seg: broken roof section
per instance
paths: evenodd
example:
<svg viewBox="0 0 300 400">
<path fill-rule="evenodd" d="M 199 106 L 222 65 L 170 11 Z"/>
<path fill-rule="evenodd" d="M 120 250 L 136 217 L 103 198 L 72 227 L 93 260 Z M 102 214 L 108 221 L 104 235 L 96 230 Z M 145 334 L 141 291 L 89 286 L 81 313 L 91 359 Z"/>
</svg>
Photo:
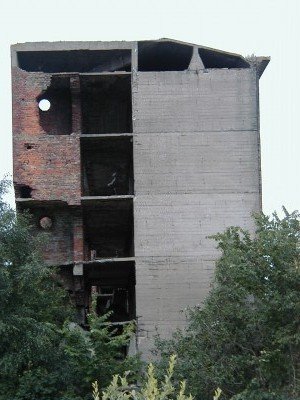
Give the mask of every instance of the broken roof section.
<svg viewBox="0 0 300 400">
<path fill-rule="evenodd" d="M 260 77 L 270 60 L 270 57 L 252 57 L 248 60 L 241 55 L 211 48 L 166 38 L 156 40 L 138 41 L 138 67 L 139 71 L 166 71 L 175 70 L 180 71 L 190 69 L 201 69 L 220 68 L 224 69 L 241 68 L 248 68 L 255 66 L 258 72 L 258 76 Z"/>
<path fill-rule="evenodd" d="M 228 52 L 194 44 L 163 38 L 163 39 L 132 42 L 55 42 L 25 43 L 12 46 L 12 64 L 29 72 L 76 72 L 80 73 L 89 72 L 124 71 L 128 73 L 131 69 L 141 71 L 177 71 L 211 69 L 227 69 L 256 68 L 259 78 L 270 61 L 270 57 L 254 57 L 246 58 L 238 54 Z M 137 66 L 134 61 L 134 53 L 137 53 Z"/>
</svg>

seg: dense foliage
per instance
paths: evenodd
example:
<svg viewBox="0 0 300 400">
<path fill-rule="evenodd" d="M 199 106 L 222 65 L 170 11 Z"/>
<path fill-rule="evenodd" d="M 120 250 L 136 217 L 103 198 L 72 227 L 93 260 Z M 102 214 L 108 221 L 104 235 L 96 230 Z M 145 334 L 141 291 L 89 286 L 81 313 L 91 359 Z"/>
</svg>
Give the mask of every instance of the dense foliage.
<svg viewBox="0 0 300 400">
<path fill-rule="evenodd" d="M 189 310 L 187 329 L 174 334 L 171 340 L 157 340 L 157 351 L 163 356 L 159 365 L 162 377 L 168 363 L 168 372 L 160 384 L 155 376 L 153 366 L 149 367 L 147 378 L 143 387 L 126 389 L 136 378 L 140 366 L 137 358 L 122 358 L 122 352 L 130 337 L 133 326 L 128 326 L 121 335 L 116 333 L 105 317 L 98 317 L 93 309 L 89 317 L 90 331 L 85 331 L 75 322 L 74 311 L 61 286 L 55 270 L 44 265 L 39 254 L 40 243 L 46 238 L 30 235 L 30 218 L 25 215 L 17 215 L 1 200 L 8 183 L 1 181 L 0 189 L 0 400 L 92 400 L 91 383 L 97 381 L 102 386 L 94 388 L 94 397 L 99 396 L 99 391 L 107 386 L 101 398 L 177 399 L 188 400 L 183 390 L 176 387 L 176 382 L 187 381 L 189 389 L 198 400 L 211 400 L 216 387 L 222 389 L 221 399 L 248 400 L 300 400 L 300 229 L 298 213 L 288 214 L 282 219 L 260 215 L 255 218 L 257 233 L 253 236 L 238 228 L 232 227 L 214 237 L 222 254 L 216 265 L 215 280 L 210 294 L 202 306 Z M 169 365 L 169 358 L 173 353 L 177 353 L 177 366 L 174 371 L 175 357 Z M 133 371 L 131 376 L 125 374 L 122 379 L 114 374 L 123 374 L 128 370 Z"/>
<path fill-rule="evenodd" d="M 103 387 L 109 383 L 113 374 L 122 373 L 129 368 L 134 371 L 139 367 L 136 359 L 127 358 L 123 360 L 120 356 L 120 352 L 129 339 L 130 334 L 128 330 L 117 336 L 110 325 L 105 323 L 105 318 L 92 313 L 89 318 L 90 330 L 86 332 L 74 322 L 70 322 L 75 314 L 60 284 L 55 270 L 44 265 L 39 254 L 40 242 L 46 239 L 39 236 L 32 236 L 30 232 L 30 218 L 25 215 L 17 215 L 2 201 L 8 183 L 3 181 L 0 184 L 0 347 L 0 400 L 78 400 L 91 398 L 90 389 L 91 383 L 97 379 Z"/>
<path fill-rule="evenodd" d="M 166 373 L 162 382 L 159 382 L 155 374 L 155 369 L 152 363 L 149 364 L 146 376 L 141 386 L 133 386 L 129 384 L 126 374 L 122 377 L 118 375 L 114 376 L 112 381 L 108 387 L 100 395 L 97 382 L 93 382 L 93 396 L 94 400 L 172 400 L 193 400 L 192 395 L 186 395 L 186 385 L 185 381 L 181 381 L 178 390 L 173 380 L 174 369 L 176 362 L 176 356 L 173 354 L 170 358 L 168 367 Z M 221 394 L 221 390 L 217 389 L 213 398 L 213 400 L 218 400 Z"/>
<path fill-rule="evenodd" d="M 82 395 L 90 393 L 91 383 L 98 380 L 102 388 L 107 386 L 110 382 L 113 374 L 122 374 L 130 370 L 129 381 L 131 382 L 137 379 L 141 365 L 138 357 L 124 357 L 123 353 L 124 347 L 128 344 L 135 325 L 129 325 L 125 326 L 123 332 L 117 334 L 113 326 L 107 321 L 108 315 L 100 317 L 96 315 L 95 311 L 96 307 L 96 297 L 94 297 L 92 312 L 88 317 L 89 331 L 85 331 L 75 324 L 65 324 L 64 333 L 65 344 L 64 350 L 68 357 L 68 366 L 72 370 L 74 385 L 77 386 L 77 391 Z"/>
<path fill-rule="evenodd" d="M 215 280 L 210 294 L 202 306 L 190 310 L 188 316 L 188 328 L 184 331 L 177 331 L 170 341 L 158 340 L 157 345 L 162 357 L 161 369 L 164 368 L 170 354 L 174 352 L 178 355 L 177 379 L 187 379 L 188 386 L 197 399 L 205 400 L 210 399 L 214 388 L 221 387 L 223 394 L 223 398 L 241 400 L 300 399 L 300 243 L 299 214 L 287 214 L 283 219 L 279 219 L 275 213 L 271 218 L 261 214 L 255 218 L 256 226 L 256 233 L 254 237 L 239 228 L 232 227 L 214 237 L 222 254 L 216 265 Z"/>
</svg>

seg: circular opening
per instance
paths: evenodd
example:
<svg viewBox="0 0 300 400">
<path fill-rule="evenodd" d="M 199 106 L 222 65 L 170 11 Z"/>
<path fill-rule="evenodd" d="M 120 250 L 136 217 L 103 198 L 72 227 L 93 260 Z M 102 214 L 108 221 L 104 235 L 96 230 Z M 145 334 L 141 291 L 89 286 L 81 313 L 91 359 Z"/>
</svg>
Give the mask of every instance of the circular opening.
<svg viewBox="0 0 300 400">
<path fill-rule="evenodd" d="M 50 109 L 51 105 L 50 101 L 46 99 L 43 99 L 39 101 L 38 105 L 40 110 L 43 111 L 48 111 Z"/>
<path fill-rule="evenodd" d="M 42 229 L 46 230 L 50 230 L 52 226 L 52 219 L 48 217 L 45 216 L 40 219 L 39 223 Z"/>
</svg>

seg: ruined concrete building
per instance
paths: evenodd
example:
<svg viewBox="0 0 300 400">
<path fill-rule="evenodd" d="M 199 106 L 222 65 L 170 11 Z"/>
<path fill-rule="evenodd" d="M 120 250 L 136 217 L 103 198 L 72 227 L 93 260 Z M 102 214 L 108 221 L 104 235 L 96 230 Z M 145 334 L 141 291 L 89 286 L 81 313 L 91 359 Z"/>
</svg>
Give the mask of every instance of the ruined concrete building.
<svg viewBox="0 0 300 400">
<path fill-rule="evenodd" d="M 12 46 L 14 176 L 17 210 L 29 209 L 34 218 L 36 231 L 47 231 L 50 239 L 44 250 L 45 262 L 59 267 L 66 287 L 76 303 L 81 321 L 84 325 L 92 291 L 98 293 L 98 313 L 113 309 L 115 322 L 137 319 L 137 342 L 139 350 L 148 352 L 156 327 L 163 336 L 184 324 L 184 308 L 200 303 L 208 292 L 217 253 L 214 242 L 208 236 L 235 224 L 252 230 L 251 212 L 261 210 L 260 140 L 259 135 L 259 79 L 269 61 L 265 56 L 246 59 L 239 55 L 168 39 L 150 41 L 128 42 L 67 42 L 19 44 Z"/>
</svg>

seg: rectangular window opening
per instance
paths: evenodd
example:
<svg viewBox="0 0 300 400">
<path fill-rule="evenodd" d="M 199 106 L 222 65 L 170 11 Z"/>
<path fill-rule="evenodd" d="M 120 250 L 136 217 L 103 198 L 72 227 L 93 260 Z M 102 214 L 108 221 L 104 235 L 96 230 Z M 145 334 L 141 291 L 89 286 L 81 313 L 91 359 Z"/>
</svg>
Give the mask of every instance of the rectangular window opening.
<svg viewBox="0 0 300 400">
<path fill-rule="evenodd" d="M 193 47 L 189 45 L 168 41 L 140 41 L 138 44 L 138 71 L 183 71 L 188 69 L 193 53 Z"/>
<path fill-rule="evenodd" d="M 85 252 L 87 260 L 94 260 L 106 258 L 119 258 L 132 257 L 134 253 L 133 230 L 133 204 L 132 199 L 118 199 L 120 200 L 95 202 L 91 204 L 84 206 L 83 210 L 84 220 L 84 230 Z"/>
<path fill-rule="evenodd" d="M 15 184 L 14 187 L 15 192 L 15 196 L 16 198 L 27 199 L 32 198 L 32 189 L 30 186 L 22 184 Z"/>
<path fill-rule="evenodd" d="M 115 137 L 111 138 L 82 138 L 81 143 L 82 177 L 82 192 L 83 196 L 104 196 L 127 195 L 133 194 L 133 151 L 132 138 L 128 137 Z"/>
<path fill-rule="evenodd" d="M 133 132 L 132 131 L 131 77 L 127 75 L 103 75 L 101 76 L 87 76 L 81 77 L 81 93 L 82 115 L 82 130 L 83 134 L 129 133 Z"/>
<path fill-rule="evenodd" d="M 19 51 L 17 54 L 18 64 L 19 68 L 29 72 L 59 73 L 62 72 L 77 72 L 81 73 L 96 72 L 113 72 L 118 71 L 131 72 L 131 50 L 118 49 L 120 50 L 81 50 L 59 51 Z"/>
<path fill-rule="evenodd" d="M 119 323 L 121 328 L 123 322 L 125 323 L 135 318 L 136 316 L 135 301 L 135 267 L 134 262 L 115 262 L 99 265 L 93 264 L 88 266 L 85 270 L 85 278 L 87 294 L 91 303 L 92 295 L 96 295 L 97 297 L 96 311 L 98 315 L 104 315 L 109 312 L 113 312 L 109 318 L 110 322 Z"/>
</svg>

